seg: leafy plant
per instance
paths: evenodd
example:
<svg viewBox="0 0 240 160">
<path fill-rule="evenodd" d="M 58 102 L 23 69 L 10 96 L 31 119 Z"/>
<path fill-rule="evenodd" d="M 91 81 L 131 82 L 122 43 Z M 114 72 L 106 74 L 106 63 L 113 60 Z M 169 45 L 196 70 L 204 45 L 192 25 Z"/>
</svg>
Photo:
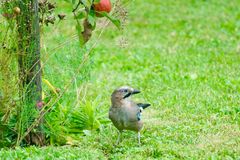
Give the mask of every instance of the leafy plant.
<svg viewBox="0 0 240 160">
<path fill-rule="evenodd" d="M 101 124 L 108 122 L 106 120 L 106 116 L 97 109 L 98 105 L 96 102 L 91 102 L 87 101 L 83 103 L 81 102 L 79 107 L 76 107 L 69 116 L 69 123 L 68 132 L 71 133 L 83 133 L 84 130 L 98 130 L 101 128 Z"/>
<path fill-rule="evenodd" d="M 90 38 L 92 34 L 92 32 L 95 28 L 96 26 L 97 16 L 98 14 L 109 19 L 116 27 L 120 28 L 120 20 L 116 19 L 106 12 L 101 12 L 95 11 L 94 7 L 93 7 L 95 2 L 96 3 L 101 2 L 98 0 L 97 1 L 91 0 L 79 0 L 77 3 L 76 0 L 64 0 L 67 2 L 71 4 L 73 8 L 72 12 L 73 12 L 75 20 L 76 20 L 76 30 L 77 28 L 80 44 L 82 45 L 87 42 Z"/>
<path fill-rule="evenodd" d="M 62 106 L 58 104 L 46 115 L 45 120 L 46 120 L 45 127 L 45 131 L 47 135 L 50 144 L 61 145 L 68 143 L 73 139 L 78 140 L 80 135 L 87 135 L 91 134 L 92 131 L 97 131 L 101 130 L 102 126 L 107 124 L 110 122 L 107 118 L 106 113 L 105 111 L 101 111 L 101 105 L 97 99 L 96 100 L 92 102 L 88 101 L 81 102 L 77 105 L 75 107 L 67 106 Z"/>
<path fill-rule="evenodd" d="M 50 24 L 54 24 L 56 19 L 55 16 L 56 3 L 53 3 L 48 0 L 38 0 L 39 10 L 36 9 L 34 13 L 40 17 L 36 16 L 29 16 L 31 8 L 26 2 L 13 0 L 1 2 L 1 14 L 4 18 L 3 21 L 4 27 L 0 26 L 1 31 L 0 36 L 2 42 L 0 49 L 1 54 L 0 59 L 1 64 L 0 69 L 1 76 L 0 83 L 1 86 L 0 91 L 0 116 L 1 120 L 0 129 L 9 133 L 1 135 L 0 140 L 13 145 L 19 145 L 23 146 L 27 144 L 33 144 L 42 145 L 44 142 L 43 128 L 50 144 L 65 144 L 66 134 L 78 133 L 83 133 L 87 130 L 97 130 L 101 129 L 101 123 L 107 123 L 105 119 L 95 106 L 99 105 L 88 102 L 80 103 L 81 105 L 74 108 L 73 113 L 70 108 L 76 104 L 69 102 L 65 102 L 72 98 L 72 97 L 67 100 L 62 100 L 63 95 L 69 88 L 74 78 L 70 78 L 70 82 L 61 90 L 55 87 L 47 79 L 43 79 L 43 92 L 41 82 L 42 75 L 40 74 L 45 64 L 41 65 L 41 61 L 39 51 L 35 52 L 29 52 L 34 50 L 27 48 L 35 47 L 35 49 L 40 49 L 40 43 L 35 43 L 35 41 L 27 40 L 31 36 L 36 35 L 36 42 L 40 42 L 39 37 L 40 37 L 38 23 L 42 24 L 40 28 Z M 96 26 L 97 14 L 93 8 L 93 0 L 66 0 L 72 7 L 72 11 L 76 25 L 78 36 L 80 43 L 82 57 L 80 66 L 75 73 L 80 75 L 81 79 L 85 77 L 85 69 L 89 73 L 86 63 L 92 49 L 87 49 L 85 43 L 90 39 L 92 32 Z M 102 16 L 106 17 L 119 28 L 120 22 L 110 14 L 101 12 Z M 37 135 L 38 132 L 42 136 L 34 136 L 41 138 L 40 143 L 35 143 L 32 135 Z M 37 53 L 36 60 L 31 59 L 31 63 L 24 62 L 35 53 Z M 66 15 L 62 14 L 58 14 L 59 19 L 63 20 Z M 32 93 L 33 89 L 38 89 L 38 95 Z M 31 31 L 36 31 L 37 34 L 26 35 Z M 31 17 L 34 17 L 34 25 L 31 25 L 32 21 Z M 37 78 L 38 84 L 36 88 L 35 81 Z M 24 25 L 26 21 L 30 25 Z M 46 120 L 42 120 L 44 116 L 46 116 Z M 46 123 L 43 126 L 38 124 Z M 32 26 L 37 28 L 31 28 Z M 27 59 L 25 55 L 28 55 Z M 29 98 L 30 96 L 34 99 Z M 95 2 L 100 2 L 96 0 Z"/>
</svg>

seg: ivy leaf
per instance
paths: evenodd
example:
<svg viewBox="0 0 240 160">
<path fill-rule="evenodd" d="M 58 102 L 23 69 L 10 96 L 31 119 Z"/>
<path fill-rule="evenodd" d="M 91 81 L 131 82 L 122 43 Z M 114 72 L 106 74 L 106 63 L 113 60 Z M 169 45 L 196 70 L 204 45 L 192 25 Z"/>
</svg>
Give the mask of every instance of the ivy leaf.
<svg viewBox="0 0 240 160">
<path fill-rule="evenodd" d="M 111 16 L 106 12 L 96 12 L 99 14 L 107 18 L 119 29 L 120 29 L 121 25 L 121 24 L 120 20 L 115 18 Z"/>
</svg>

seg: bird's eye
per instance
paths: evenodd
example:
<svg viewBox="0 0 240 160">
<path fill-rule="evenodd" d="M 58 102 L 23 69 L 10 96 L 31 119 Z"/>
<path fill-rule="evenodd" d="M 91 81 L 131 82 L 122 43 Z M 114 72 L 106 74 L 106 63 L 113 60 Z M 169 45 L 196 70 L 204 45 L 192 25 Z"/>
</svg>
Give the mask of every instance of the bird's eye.
<svg viewBox="0 0 240 160">
<path fill-rule="evenodd" d="M 125 92 L 128 92 L 128 90 L 126 89 L 122 90 Z"/>
</svg>

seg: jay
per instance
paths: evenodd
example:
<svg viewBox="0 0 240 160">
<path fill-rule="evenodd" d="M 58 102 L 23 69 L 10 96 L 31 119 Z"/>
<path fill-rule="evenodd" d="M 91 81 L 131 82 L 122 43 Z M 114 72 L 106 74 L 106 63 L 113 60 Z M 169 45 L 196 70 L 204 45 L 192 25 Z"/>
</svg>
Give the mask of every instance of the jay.
<svg viewBox="0 0 240 160">
<path fill-rule="evenodd" d="M 144 109 L 150 106 L 150 104 L 136 103 L 130 99 L 131 95 L 137 94 L 141 92 L 140 91 L 127 86 L 124 86 L 117 89 L 112 93 L 111 98 L 112 105 L 109 110 L 109 117 L 112 122 L 119 132 L 118 138 L 116 143 L 118 144 L 121 138 L 122 132 L 124 130 L 129 130 L 134 131 L 138 133 L 138 142 L 140 145 L 140 132 L 143 126 L 143 122 L 141 118 L 141 114 L 143 110 Z"/>
</svg>

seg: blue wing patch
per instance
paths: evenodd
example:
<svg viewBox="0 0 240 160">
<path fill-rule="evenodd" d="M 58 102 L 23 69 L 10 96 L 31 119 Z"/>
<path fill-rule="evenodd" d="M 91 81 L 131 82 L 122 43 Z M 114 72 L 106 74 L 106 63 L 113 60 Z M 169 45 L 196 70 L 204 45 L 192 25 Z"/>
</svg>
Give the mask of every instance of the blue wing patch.
<svg viewBox="0 0 240 160">
<path fill-rule="evenodd" d="M 140 109 L 138 113 L 137 114 L 137 118 L 139 122 L 141 119 L 141 115 L 143 108 L 141 106 Z"/>
<path fill-rule="evenodd" d="M 140 121 L 141 119 L 141 113 L 139 111 L 137 114 L 137 120 Z"/>
</svg>

